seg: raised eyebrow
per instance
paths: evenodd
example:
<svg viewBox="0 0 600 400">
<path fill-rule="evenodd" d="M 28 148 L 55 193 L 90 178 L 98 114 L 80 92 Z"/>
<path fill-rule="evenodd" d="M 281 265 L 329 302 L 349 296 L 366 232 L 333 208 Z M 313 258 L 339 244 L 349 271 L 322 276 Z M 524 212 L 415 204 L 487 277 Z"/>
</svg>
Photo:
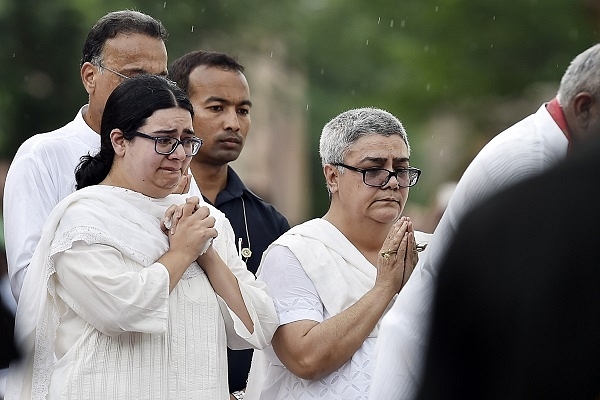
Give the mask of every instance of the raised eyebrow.
<svg viewBox="0 0 600 400">
<path fill-rule="evenodd" d="M 367 156 L 360 160 L 359 159 L 359 164 L 361 164 L 364 162 L 369 162 L 382 164 L 386 162 L 387 160 L 387 158 L 379 157 L 371 157 Z"/>
<path fill-rule="evenodd" d="M 405 162 L 409 163 L 409 161 L 410 161 L 408 157 L 402 157 L 400 158 L 396 158 L 392 161 L 395 163 L 400 162 L 400 163 Z"/>
<path fill-rule="evenodd" d="M 134 75 L 152 75 L 148 71 L 142 68 L 126 68 L 122 70 L 119 72 L 124 73 L 124 74 L 133 76 Z"/>
<path fill-rule="evenodd" d="M 142 75 L 153 75 L 162 77 L 166 77 L 168 76 L 168 72 L 165 70 L 164 70 L 157 74 L 152 73 L 147 71 L 148 70 L 138 68 L 127 71 L 131 74 Z"/>
<path fill-rule="evenodd" d="M 368 156 L 363 158 L 363 159 L 359 161 L 361 163 L 367 161 L 369 161 L 375 163 L 385 163 L 388 159 L 384 157 L 372 157 Z M 409 162 L 409 158 L 407 157 L 401 157 L 397 158 L 394 158 L 393 161 L 394 163 L 403 162 Z"/>
<path fill-rule="evenodd" d="M 170 134 L 177 133 L 177 129 L 162 129 L 152 132 L 155 134 Z M 188 134 L 193 135 L 195 136 L 195 132 L 193 130 L 189 129 L 184 129 L 183 132 L 184 134 Z"/>
<path fill-rule="evenodd" d="M 160 129 L 152 132 L 154 134 L 171 134 L 177 131 L 176 129 Z"/>
<path fill-rule="evenodd" d="M 217 102 L 220 103 L 228 104 L 232 104 L 229 100 L 216 96 L 209 96 L 205 101 L 205 103 Z M 250 100 L 246 99 L 235 105 L 238 106 L 247 106 L 251 108 L 252 107 L 252 103 Z"/>
</svg>

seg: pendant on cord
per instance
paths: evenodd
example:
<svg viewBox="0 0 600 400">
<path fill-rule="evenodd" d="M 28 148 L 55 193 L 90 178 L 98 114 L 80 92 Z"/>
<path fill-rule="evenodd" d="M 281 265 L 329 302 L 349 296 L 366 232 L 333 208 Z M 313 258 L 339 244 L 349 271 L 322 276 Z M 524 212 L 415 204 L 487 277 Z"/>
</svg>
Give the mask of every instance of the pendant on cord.
<svg viewBox="0 0 600 400">
<path fill-rule="evenodd" d="M 247 247 L 242 248 L 242 238 L 239 238 L 238 243 L 238 254 L 239 254 L 247 259 L 251 258 L 252 252 L 250 249 L 251 246 L 246 215 L 245 203 L 243 197 L 240 197 L 240 198 L 242 205 L 243 215 L 244 219 L 244 223 L 246 234 L 247 241 L 248 245 Z"/>
<path fill-rule="evenodd" d="M 250 258 L 252 254 L 252 251 L 248 248 L 246 247 L 241 249 L 241 255 L 246 258 Z"/>
<path fill-rule="evenodd" d="M 249 247 L 246 247 L 242 248 L 242 238 L 239 238 L 238 241 L 238 254 L 241 256 L 246 258 L 247 259 L 251 257 L 252 253 L 252 252 Z"/>
</svg>

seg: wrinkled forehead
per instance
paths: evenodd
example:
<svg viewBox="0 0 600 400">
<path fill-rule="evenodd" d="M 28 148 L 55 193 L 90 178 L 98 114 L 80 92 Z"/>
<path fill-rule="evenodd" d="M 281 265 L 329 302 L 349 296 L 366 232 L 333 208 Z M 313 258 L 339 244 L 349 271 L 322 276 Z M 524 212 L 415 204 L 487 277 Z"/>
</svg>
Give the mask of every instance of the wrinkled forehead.
<svg viewBox="0 0 600 400">
<path fill-rule="evenodd" d="M 403 138 L 398 134 L 389 135 L 389 136 L 378 134 L 370 134 L 361 137 L 351 144 L 344 155 L 344 160 L 351 160 L 358 161 L 370 158 L 398 160 L 408 160 L 409 156 L 408 148 Z"/>
</svg>

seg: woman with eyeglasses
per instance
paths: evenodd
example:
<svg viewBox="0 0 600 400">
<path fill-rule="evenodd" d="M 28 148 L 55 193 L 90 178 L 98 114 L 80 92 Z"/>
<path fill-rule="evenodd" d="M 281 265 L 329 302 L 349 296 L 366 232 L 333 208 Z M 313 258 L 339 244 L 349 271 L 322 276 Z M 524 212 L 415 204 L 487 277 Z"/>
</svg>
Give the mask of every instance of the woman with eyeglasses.
<svg viewBox="0 0 600 400">
<path fill-rule="evenodd" d="M 255 352 L 245 399 L 269 400 L 295 398 L 366 399 L 369 395 L 372 360 L 380 320 L 410 276 L 417 262 L 421 240 L 408 217 L 402 216 L 411 186 L 416 185 L 421 171 L 409 165 L 410 147 L 404 127 L 398 119 L 388 112 L 373 108 L 361 108 L 342 113 L 325 125 L 320 138 L 320 154 L 331 205 L 325 215 L 294 227 L 274 242 L 264 254 L 257 278 L 266 283 L 278 312 L 280 324 L 274 335 L 271 348 Z"/>
<path fill-rule="evenodd" d="M 124 80 L 108 98 L 101 125 L 101 149 L 97 155 L 83 157 L 76 173 L 77 191 L 61 202 L 50 215 L 29 269 L 17 311 L 17 338 L 23 350 L 23 363 L 11 367 L 7 398 L 128 399 L 228 399 L 226 348 L 262 348 L 268 344 L 277 325 L 277 315 L 263 283 L 257 283 L 236 253 L 232 228 L 223 214 L 194 197 L 171 194 L 203 142 L 194 135 L 192 124 L 193 108 L 186 95 L 172 82 L 157 76 L 141 76 Z M 172 205 L 177 205 L 177 228 L 165 229 L 163 218 L 167 210 L 172 214 Z"/>
</svg>

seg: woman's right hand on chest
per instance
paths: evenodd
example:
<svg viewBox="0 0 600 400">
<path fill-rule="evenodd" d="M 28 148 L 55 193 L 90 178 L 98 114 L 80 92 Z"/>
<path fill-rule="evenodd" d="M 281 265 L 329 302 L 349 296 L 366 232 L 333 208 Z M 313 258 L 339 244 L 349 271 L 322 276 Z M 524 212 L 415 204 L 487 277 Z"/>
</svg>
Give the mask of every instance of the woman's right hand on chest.
<svg viewBox="0 0 600 400">
<path fill-rule="evenodd" d="M 171 206 L 167 212 L 172 211 L 170 228 L 167 233 L 169 238 L 171 251 L 179 251 L 196 259 L 203 251 L 210 240 L 217 236 L 217 231 L 214 226 L 216 221 L 214 217 L 210 216 L 210 212 L 207 206 L 199 206 L 199 198 L 194 196 L 187 199 L 185 204 L 175 207 L 174 211 Z"/>
</svg>

